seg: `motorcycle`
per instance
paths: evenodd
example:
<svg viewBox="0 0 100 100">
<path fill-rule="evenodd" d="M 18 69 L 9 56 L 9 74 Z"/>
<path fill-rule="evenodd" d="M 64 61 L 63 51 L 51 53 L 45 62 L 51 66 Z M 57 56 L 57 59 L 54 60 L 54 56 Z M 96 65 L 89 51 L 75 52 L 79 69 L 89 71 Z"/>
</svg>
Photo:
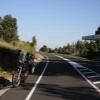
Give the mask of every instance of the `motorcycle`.
<svg viewBox="0 0 100 100">
<path fill-rule="evenodd" d="M 18 63 L 17 65 L 17 69 L 18 70 L 14 71 L 12 78 L 12 83 L 13 87 L 18 87 L 22 82 L 23 84 L 28 76 L 29 70 L 27 66 L 27 63 Z"/>
</svg>

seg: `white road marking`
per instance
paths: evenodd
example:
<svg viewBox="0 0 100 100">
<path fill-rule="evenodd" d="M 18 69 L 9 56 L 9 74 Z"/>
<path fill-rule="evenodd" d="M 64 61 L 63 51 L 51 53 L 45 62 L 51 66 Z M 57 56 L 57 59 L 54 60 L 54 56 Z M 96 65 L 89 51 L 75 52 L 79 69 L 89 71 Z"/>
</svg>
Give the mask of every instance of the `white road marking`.
<svg viewBox="0 0 100 100">
<path fill-rule="evenodd" d="M 6 87 L 6 89 L 1 89 L 0 92 L 0 96 L 1 96 L 7 92 L 7 91 L 11 89 L 11 86 L 7 86 L 9 87 Z M 39 61 L 37 62 L 36 63 L 35 67 L 33 67 L 32 69 L 32 73 L 34 73 L 35 68 L 36 67 L 37 63 L 41 62 Z M 9 78 L 9 81 L 12 82 L 12 78 Z"/>
<path fill-rule="evenodd" d="M 97 75 L 93 76 L 86 76 L 89 78 L 93 78 L 100 77 L 100 75 Z"/>
<path fill-rule="evenodd" d="M 34 92 L 37 87 L 37 85 L 38 85 L 40 81 L 43 76 L 43 75 L 46 70 L 49 63 L 48 60 L 47 62 L 43 71 L 36 82 L 34 86 L 31 90 L 28 95 L 25 99 L 26 100 L 30 100 Z M 48 59 L 48 57 L 46 58 Z"/>
<path fill-rule="evenodd" d="M 83 69 L 78 69 L 84 73 L 83 70 L 84 72 L 86 68 L 87 70 L 85 71 L 90 71 L 97 75 L 100 75 L 94 71 L 83 66 L 85 68 Z M 81 66 L 82 66 L 82 65 L 81 64 Z"/>
<path fill-rule="evenodd" d="M 11 88 L 6 88 L 8 89 L 4 89 L 0 90 L 0 96 L 1 96 Z"/>
<path fill-rule="evenodd" d="M 85 74 L 89 74 L 89 73 L 97 75 L 99 74 L 93 71 L 89 71 L 91 72 L 82 72 Z"/>
<path fill-rule="evenodd" d="M 1 96 L 9 90 L 11 89 L 11 86 L 7 86 L 5 89 L 1 89 L 0 92 L 0 96 Z M 12 82 L 12 78 L 9 78 L 9 81 Z"/>
<path fill-rule="evenodd" d="M 73 62 L 68 59 L 64 58 L 60 56 L 55 55 L 55 56 L 60 58 L 66 61 L 72 65 L 75 69 L 87 82 L 95 89 L 96 89 L 96 91 L 100 93 L 100 89 L 96 86 L 94 86 L 96 85 L 92 83 L 94 82 L 92 82 L 83 74 L 82 73 L 77 67 L 79 67 L 83 65 L 78 64 L 77 62 L 77 65 L 75 61 L 75 63 L 71 63 Z M 84 67 L 85 66 L 83 66 L 83 67 Z"/>
<path fill-rule="evenodd" d="M 96 84 L 94 85 L 99 84 L 100 84 L 100 81 L 96 81 L 98 82 L 93 82 L 93 84 Z"/>
<path fill-rule="evenodd" d="M 85 68 L 87 69 L 79 69 L 82 71 L 88 71 L 90 69 Z"/>
<path fill-rule="evenodd" d="M 93 73 L 94 75 L 94 72 L 90 71 L 91 72 L 87 71 L 89 72 L 82 72 L 85 74 L 92 74 Z"/>
</svg>

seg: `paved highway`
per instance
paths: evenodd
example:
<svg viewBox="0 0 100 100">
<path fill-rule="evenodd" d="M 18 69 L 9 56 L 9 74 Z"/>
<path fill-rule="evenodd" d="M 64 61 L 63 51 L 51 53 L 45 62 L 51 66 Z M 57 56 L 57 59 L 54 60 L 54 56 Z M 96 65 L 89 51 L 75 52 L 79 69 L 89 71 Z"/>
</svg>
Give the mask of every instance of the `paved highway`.
<svg viewBox="0 0 100 100">
<path fill-rule="evenodd" d="M 93 84 L 89 78 L 89 82 L 88 83 L 87 78 L 88 76 L 84 74 L 86 73 L 89 73 L 90 70 L 88 69 L 87 68 L 88 72 L 83 73 L 85 72 L 82 71 L 87 69 L 84 69 L 81 70 L 77 68 L 78 65 L 75 62 L 74 65 L 76 65 L 73 67 L 73 62 L 69 62 L 69 57 L 66 61 L 66 59 L 63 59 L 68 57 L 66 56 L 61 55 L 60 57 L 53 54 L 47 54 L 41 62 L 37 64 L 35 71 L 33 75 L 29 75 L 28 80 L 27 78 L 26 83 L 21 85 L 20 87 L 16 88 L 9 88 L 9 90 L 5 92 L 1 97 L 0 95 L 0 100 L 100 100 L 100 95 L 99 88 L 97 89 L 91 85 Z M 75 67 L 80 71 L 78 72 L 74 67 L 77 66 Z M 92 75 L 88 77 L 93 77 L 93 75 Z M 61 56 L 65 57 L 64 58 L 61 58 Z M 97 86 L 96 84 L 95 82 L 95 86 Z M 75 58 L 73 59 L 78 59 L 76 58 Z M 81 74 L 79 73 L 81 71 Z M 86 79 L 83 78 L 85 77 Z M 98 77 L 98 74 L 97 75 Z"/>
</svg>

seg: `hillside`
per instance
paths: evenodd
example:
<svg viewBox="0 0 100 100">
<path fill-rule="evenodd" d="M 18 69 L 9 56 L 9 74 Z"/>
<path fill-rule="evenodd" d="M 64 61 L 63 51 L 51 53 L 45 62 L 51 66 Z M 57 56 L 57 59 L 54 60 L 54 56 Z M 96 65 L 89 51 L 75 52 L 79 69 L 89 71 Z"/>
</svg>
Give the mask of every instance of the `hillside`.
<svg viewBox="0 0 100 100">
<path fill-rule="evenodd" d="M 15 68 L 16 60 L 16 53 L 18 49 L 20 49 L 26 52 L 30 52 L 34 54 L 35 56 L 35 49 L 33 47 L 32 48 L 28 42 L 16 41 L 10 42 L 12 43 L 7 43 L 6 41 L 2 40 L 0 40 L 0 77 L 6 77 L 4 78 L 8 77 L 9 77 L 9 76 L 14 69 Z"/>
</svg>

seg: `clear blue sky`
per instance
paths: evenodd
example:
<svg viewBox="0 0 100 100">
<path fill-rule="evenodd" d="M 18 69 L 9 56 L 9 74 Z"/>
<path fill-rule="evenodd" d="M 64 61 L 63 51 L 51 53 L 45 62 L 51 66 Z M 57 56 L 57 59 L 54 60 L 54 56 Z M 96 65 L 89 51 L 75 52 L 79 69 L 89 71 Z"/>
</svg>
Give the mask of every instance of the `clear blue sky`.
<svg viewBox="0 0 100 100">
<path fill-rule="evenodd" d="M 100 0 L 0 0 L 0 16 L 3 16 L 7 14 L 10 14 L 18 19 L 18 32 L 22 40 L 27 40 L 31 41 L 32 36 L 34 35 L 37 37 L 38 43 L 38 48 L 44 44 L 46 44 L 50 47 L 56 47 L 65 45 L 67 43 L 71 43 L 78 40 L 79 39 L 81 39 L 81 36 L 85 35 L 94 34 L 94 32 L 96 29 L 100 24 Z"/>
</svg>

